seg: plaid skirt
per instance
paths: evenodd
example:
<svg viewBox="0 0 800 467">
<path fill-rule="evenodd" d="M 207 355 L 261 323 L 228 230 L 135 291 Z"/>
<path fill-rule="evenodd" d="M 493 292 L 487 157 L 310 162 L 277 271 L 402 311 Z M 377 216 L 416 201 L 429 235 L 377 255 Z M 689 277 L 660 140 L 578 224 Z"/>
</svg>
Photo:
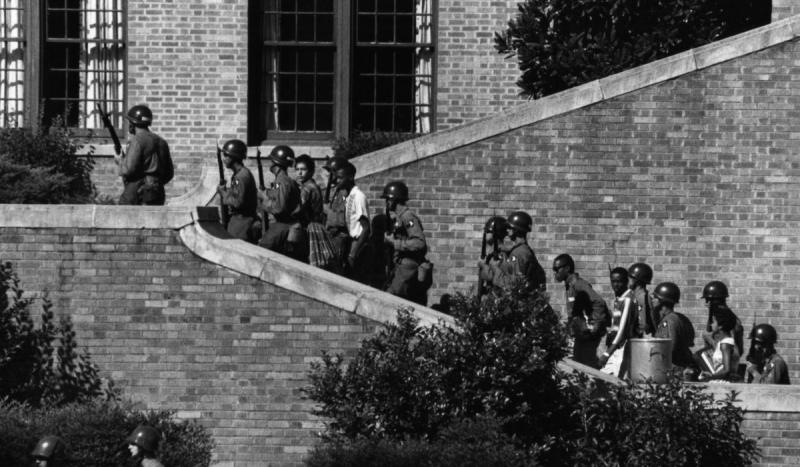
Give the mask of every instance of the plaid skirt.
<svg viewBox="0 0 800 467">
<path fill-rule="evenodd" d="M 320 223 L 312 222 L 308 224 L 307 230 L 309 241 L 309 261 L 311 265 L 322 268 L 327 269 L 334 266 L 338 254 L 328 236 L 324 226 Z"/>
</svg>

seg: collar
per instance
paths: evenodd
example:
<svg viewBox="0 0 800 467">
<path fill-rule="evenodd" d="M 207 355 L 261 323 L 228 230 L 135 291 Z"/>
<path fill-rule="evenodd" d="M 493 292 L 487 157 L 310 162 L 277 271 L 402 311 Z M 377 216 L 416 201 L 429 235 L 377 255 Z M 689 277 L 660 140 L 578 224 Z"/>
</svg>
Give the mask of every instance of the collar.
<svg viewBox="0 0 800 467">
<path fill-rule="evenodd" d="M 576 281 L 580 278 L 578 273 L 572 272 L 565 280 L 565 287 L 568 287 L 573 286 Z"/>
<path fill-rule="evenodd" d="M 399 203 L 395 211 L 396 216 L 399 218 L 406 213 L 410 209 L 405 205 L 399 205 Z"/>
</svg>

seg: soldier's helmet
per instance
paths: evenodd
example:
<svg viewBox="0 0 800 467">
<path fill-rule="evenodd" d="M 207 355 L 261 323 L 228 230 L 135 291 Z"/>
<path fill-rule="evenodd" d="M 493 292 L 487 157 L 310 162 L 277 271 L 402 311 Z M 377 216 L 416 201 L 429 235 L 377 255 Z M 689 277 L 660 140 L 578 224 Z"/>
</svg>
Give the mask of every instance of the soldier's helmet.
<svg viewBox="0 0 800 467">
<path fill-rule="evenodd" d="M 763 344 L 768 345 L 774 345 L 777 341 L 777 333 L 774 327 L 768 324 L 759 324 L 753 328 L 750 338 Z"/>
<path fill-rule="evenodd" d="M 404 182 L 400 181 L 390 181 L 384 188 L 382 193 L 381 198 L 386 199 L 395 200 L 399 202 L 406 202 L 409 198 L 409 192 L 408 188 Z"/>
<path fill-rule="evenodd" d="M 284 145 L 280 145 L 273 148 L 269 156 L 270 160 L 275 164 L 285 168 L 291 167 L 294 163 L 295 157 L 294 151 L 288 146 Z"/>
<path fill-rule="evenodd" d="M 727 287 L 723 282 L 719 281 L 712 281 L 705 285 L 702 294 L 702 299 L 727 298 L 729 295 Z"/>
<path fill-rule="evenodd" d="M 678 286 L 674 283 L 670 282 L 664 282 L 657 285 L 653 292 L 653 293 L 659 300 L 673 304 L 678 303 L 680 298 L 680 290 Z"/>
<path fill-rule="evenodd" d="M 133 125 L 138 126 L 147 127 L 152 123 L 153 117 L 151 110 L 147 106 L 143 105 L 136 105 L 131 107 L 127 113 L 126 117 Z"/>
<path fill-rule="evenodd" d="M 511 213 L 508 217 L 507 221 L 508 227 L 513 229 L 518 232 L 526 233 L 531 232 L 532 228 L 532 220 L 531 216 L 526 213 L 522 211 L 517 211 Z"/>
<path fill-rule="evenodd" d="M 493 216 L 488 219 L 485 225 L 484 229 L 484 233 L 496 235 L 498 233 L 504 234 L 508 227 L 508 223 L 504 217 L 498 216 Z"/>
<path fill-rule="evenodd" d="M 645 284 L 650 284 L 652 280 L 653 275 L 653 271 L 651 267 L 644 263 L 635 263 L 629 267 L 628 272 L 629 277 L 634 279 L 638 282 Z"/>
<path fill-rule="evenodd" d="M 66 450 L 66 445 L 62 439 L 57 436 L 49 435 L 41 438 L 30 455 L 35 459 L 46 460 L 57 460 L 63 458 Z"/>
<path fill-rule="evenodd" d="M 335 157 L 328 158 L 323 168 L 328 171 L 334 173 L 338 170 L 346 166 L 349 163 L 345 157 L 337 156 L 333 156 Z"/>
<path fill-rule="evenodd" d="M 233 139 L 224 143 L 222 148 L 222 152 L 226 155 L 234 159 L 241 161 L 245 159 L 247 155 L 247 148 L 246 144 L 242 141 L 237 139 Z"/>
<path fill-rule="evenodd" d="M 160 434 L 158 430 L 148 425 L 139 425 L 128 437 L 126 440 L 129 444 L 133 444 L 150 453 L 154 453 L 158 450 L 158 446 L 160 438 Z"/>
</svg>

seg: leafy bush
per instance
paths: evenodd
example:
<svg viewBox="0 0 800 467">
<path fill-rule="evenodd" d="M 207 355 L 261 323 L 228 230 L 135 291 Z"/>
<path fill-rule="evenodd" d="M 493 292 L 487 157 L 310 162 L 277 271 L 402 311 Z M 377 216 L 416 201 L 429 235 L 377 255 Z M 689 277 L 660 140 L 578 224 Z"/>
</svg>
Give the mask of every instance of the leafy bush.
<svg viewBox="0 0 800 467">
<path fill-rule="evenodd" d="M 70 132 L 58 116 L 50 127 L 40 125 L 37 129 L 23 128 L 0 128 L 0 203 L 89 203 L 93 201 L 94 189 L 90 176 L 94 163 L 90 153 L 86 156 L 75 155 L 81 146 L 72 139 Z"/>
<path fill-rule="evenodd" d="M 43 435 L 56 435 L 63 438 L 68 448 L 69 466 L 98 467 L 135 465 L 124 441 L 139 424 L 148 424 L 158 429 L 163 434 L 157 455 L 164 465 L 172 467 L 194 467 L 210 465 L 213 443 L 207 431 L 195 422 L 173 420 L 173 412 L 165 411 L 136 412 L 130 406 L 113 403 L 97 403 L 71 404 L 56 408 L 49 407 L 35 408 L 22 404 L 6 401 L 0 404 L 0 465 L 13 466 L 31 465 L 30 453 Z"/>
<path fill-rule="evenodd" d="M 509 436 L 502 432 L 500 425 L 496 419 L 481 418 L 477 420 L 464 420 L 456 423 L 443 430 L 439 438 L 430 442 L 409 438 L 398 441 L 383 439 L 360 439 L 320 445 L 313 450 L 306 462 L 309 467 L 348 467 L 367 466 L 398 467 L 511 467 L 527 465 L 525 454 L 516 447 Z"/>
<path fill-rule="evenodd" d="M 730 400 L 716 401 L 699 386 L 683 386 L 676 380 L 667 385 L 605 387 L 580 376 L 564 375 L 555 366 L 565 355 L 565 330 L 543 294 L 526 295 L 516 290 L 508 294 L 490 294 L 482 302 L 458 295 L 450 306 L 459 326 L 452 328 L 440 326 L 421 328 L 409 311 L 399 311 L 397 324 L 387 324 L 376 335 L 365 339 L 356 355 L 346 365 L 342 357 L 324 354 L 321 362 L 312 365 L 307 395 L 319 404 L 314 413 L 328 420 L 321 444 L 307 460 L 309 466 L 372 465 L 663 465 L 666 458 L 670 465 L 747 465 L 758 455 L 755 442 L 746 438 L 740 430 L 743 414 Z"/>
<path fill-rule="evenodd" d="M 349 159 L 393 145 L 412 138 L 416 135 L 411 134 L 391 132 L 368 132 L 356 130 L 352 132 L 349 138 L 342 137 L 337 139 L 332 147 L 335 156 L 342 157 Z"/>
<path fill-rule="evenodd" d="M 731 2 L 724 0 L 689 0 L 685 1 L 653 0 L 528 0 L 519 4 L 519 14 L 509 22 L 507 29 L 495 35 L 495 47 L 498 52 L 517 59 L 522 74 L 517 83 L 522 90 L 521 94 L 530 98 L 538 98 L 631 68 L 765 24 L 770 22 L 771 4 L 762 0 L 748 0 L 741 2 Z"/>
<path fill-rule="evenodd" d="M 111 383 L 103 381 L 99 376 L 97 366 L 93 364 L 87 351 L 79 352 L 70 317 L 61 317 L 60 322 L 55 324 L 52 304 L 45 295 L 42 299 L 41 325 L 37 330 L 29 309 L 33 305 L 34 299 L 23 297 L 24 291 L 20 288 L 19 280 L 10 263 L 0 263 L 0 398 L 5 397 L 36 406 L 47 404 L 58 405 L 104 397 L 111 398 L 116 397 Z M 56 339 L 60 345 L 53 346 Z"/>
<path fill-rule="evenodd" d="M 608 388 L 604 397 L 597 398 L 595 384 L 585 378 L 578 377 L 570 382 L 571 392 L 578 397 L 572 403 L 579 423 L 572 434 L 564 437 L 571 441 L 572 466 L 617 465 L 658 466 L 663 465 L 702 466 L 748 466 L 759 457 L 755 440 L 748 439 L 740 430 L 744 412 L 732 404 L 737 394 L 731 392 L 725 400 L 716 400 L 699 385 L 687 385 L 674 378 L 666 384 L 631 385 Z"/>
</svg>

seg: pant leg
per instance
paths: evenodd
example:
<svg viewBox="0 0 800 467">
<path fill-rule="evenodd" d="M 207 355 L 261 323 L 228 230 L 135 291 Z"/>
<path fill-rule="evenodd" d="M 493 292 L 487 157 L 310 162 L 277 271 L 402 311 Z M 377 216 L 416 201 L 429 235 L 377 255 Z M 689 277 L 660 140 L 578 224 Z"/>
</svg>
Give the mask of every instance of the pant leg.
<svg viewBox="0 0 800 467">
<path fill-rule="evenodd" d="M 123 190 L 118 202 L 119 205 L 140 205 L 139 189 L 143 181 L 139 180 L 134 182 L 125 182 Z"/>
<path fill-rule="evenodd" d="M 582 363 L 596 369 L 599 368 L 599 364 L 597 354 L 597 348 L 602 337 L 595 337 L 588 339 L 576 339 L 573 348 L 573 359 L 577 362 Z"/>
<path fill-rule="evenodd" d="M 269 228 L 259 242 L 259 245 L 265 248 L 282 254 L 286 254 L 286 242 L 291 224 L 278 222 L 271 222 Z"/>
<path fill-rule="evenodd" d="M 406 259 L 402 259 L 400 262 L 395 264 L 391 281 L 386 291 L 394 295 L 407 299 L 411 299 L 414 291 L 415 283 L 417 279 L 417 270 L 418 264 L 412 260 Z"/>
<path fill-rule="evenodd" d="M 253 218 L 239 214 L 235 214 L 230 217 L 227 228 L 228 233 L 235 237 L 235 238 L 247 241 L 249 237 L 249 231 L 253 222 Z"/>
</svg>

